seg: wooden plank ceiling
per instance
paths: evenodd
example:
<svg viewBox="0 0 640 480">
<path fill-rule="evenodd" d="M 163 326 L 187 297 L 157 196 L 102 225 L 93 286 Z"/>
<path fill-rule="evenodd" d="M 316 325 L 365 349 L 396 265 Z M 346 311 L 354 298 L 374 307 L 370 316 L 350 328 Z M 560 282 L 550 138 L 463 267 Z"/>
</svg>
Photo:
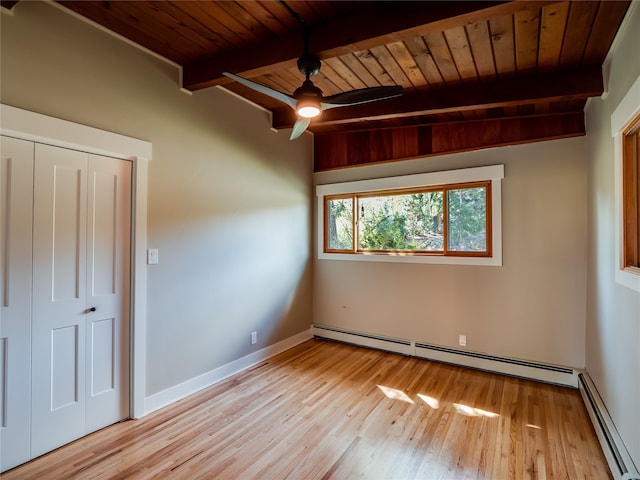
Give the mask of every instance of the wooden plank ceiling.
<svg viewBox="0 0 640 480">
<path fill-rule="evenodd" d="M 61 5 L 183 66 L 184 89 L 197 90 L 219 85 L 273 112 L 273 128 L 289 129 L 297 119 L 294 111 L 282 103 L 223 77 L 222 72 L 229 71 L 289 94 L 299 87 L 304 79 L 295 65 L 304 48 L 302 22 L 310 28 L 310 51 L 322 58 L 322 69 L 311 80 L 327 95 L 374 86 L 401 85 L 405 93 L 400 97 L 356 106 L 331 109 L 312 121 L 309 130 L 314 133 L 316 170 L 494 146 L 584 135 L 583 109 L 587 98 L 603 93 L 601 66 L 629 5 L 629 1 L 511 1 L 388 2 L 299 0 L 273 1 L 80 1 L 56 0 Z"/>
</svg>

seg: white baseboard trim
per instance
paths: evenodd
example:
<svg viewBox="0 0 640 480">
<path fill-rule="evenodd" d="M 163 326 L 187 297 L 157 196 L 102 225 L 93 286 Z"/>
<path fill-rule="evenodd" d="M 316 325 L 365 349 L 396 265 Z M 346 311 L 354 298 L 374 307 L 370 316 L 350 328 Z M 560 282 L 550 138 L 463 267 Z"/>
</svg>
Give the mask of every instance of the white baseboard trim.
<svg viewBox="0 0 640 480">
<path fill-rule="evenodd" d="M 246 369 L 251 367 L 312 338 L 311 330 L 307 330 L 243 357 L 179 384 L 144 398 L 144 415 L 148 414 L 184 398 Z"/>
<path fill-rule="evenodd" d="M 576 388 L 578 387 L 578 374 L 571 368 L 495 356 L 464 350 L 460 350 L 403 339 L 389 338 L 363 332 L 356 332 L 328 326 L 318 325 L 312 325 L 312 332 L 315 337 L 336 340 L 361 346 L 369 347 L 446 363 L 518 377 Z"/>
<path fill-rule="evenodd" d="M 592 380 L 586 371 L 579 373 L 579 388 L 584 403 L 602 448 L 604 454 L 615 480 L 640 480 L 640 474 L 637 470 L 618 432 L 616 427 L 607 410 Z"/>
</svg>

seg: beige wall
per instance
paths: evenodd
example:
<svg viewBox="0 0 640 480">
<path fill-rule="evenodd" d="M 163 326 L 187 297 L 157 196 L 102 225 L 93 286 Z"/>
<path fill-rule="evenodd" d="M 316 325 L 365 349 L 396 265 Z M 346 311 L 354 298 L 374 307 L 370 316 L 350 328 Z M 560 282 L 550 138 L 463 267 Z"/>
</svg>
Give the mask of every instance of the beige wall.
<svg viewBox="0 0 640 480">
<path fill-rule="evenodd" d="M 615 257 L 614 188 L 614 146 L 611 134 L 611 115 L 635 81 L 640 77 L 640 4 L 634 2 L 629 13 L 626 28 L 620 31 L 617 39 L 618 45 L 610 54 L 611 64 L 607 98 L 591 100 L 586 110 L 589 160 L 588 209 L 589 219 L 588 242 L 588 263 L 586 363 L 587 370 L 594 381 L 638 469 L 640 465 L 640 293 L 615 282 L 614 272 L 618 265 Z"/>
<path fill-rule="evenodd" d="M 149 166 L 148 203 L 148 247 L 159 248 L 160 265 L 148 266 L 147 395 L 167 389 L 309 328 L 311 320 L 310 206 L 311 190 L 311 141 L 309 135 L 290 143 L 287 133 L 272 133 L 267 114 L 221 89 L 211 88 L 188 95 L 179 91 L 177 69 L 99 30 L 44 2 L 20 2 L 13 10 L 13 16 L 2 13 L 1 101 L 7 104 L 149 141 L 153 143 L 153 157 Z M 250 331 L 258 331 L 258 345 L 250 346 Z"/>
<path fill-rule="evenodd" d="M 321 184 L 387 176 L 498 164 L 505 164 L 505 176 L 502 181 L 503 267 L 412 264 L 315 260 L 314 273 L 314 323 L 457 348 L 459 334 L 467 334 L 468 350 L 502 356 L 574 367 L 584 367 L 586 255 L 586 154 L 584 137 L 435 157 L 389 165 L 370 166 L 315 174 L 315 183 Z"/>
</svg>

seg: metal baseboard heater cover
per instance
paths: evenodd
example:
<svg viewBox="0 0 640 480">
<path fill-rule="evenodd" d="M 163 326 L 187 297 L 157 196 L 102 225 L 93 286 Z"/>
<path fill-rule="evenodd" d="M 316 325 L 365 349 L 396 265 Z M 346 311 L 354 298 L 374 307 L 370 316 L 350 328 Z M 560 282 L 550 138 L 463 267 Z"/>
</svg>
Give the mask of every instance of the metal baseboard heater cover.
<svg viewBox="0 0 640 480">
<path fill-rule="evenodd" d="M 447 363 L 518 377 L 576 388 L 578 387 L 577 372 L 570 368 L 495 356 L 412 341 L 404 339 L 391 338 L 362 332 L 351 331 L 329 326 L 313 325 L 312 334 L 319 338 L 331 339 L 366 347 Z"/>
<path fill-rule="evenodd" d="M 587 373 L 579 373 L 579 388 L 582 398 L 607 461 L 610 469 L 616 480 L 640 480 L 640 475 L 635 466 L 593 382 Z"/>
</svg>

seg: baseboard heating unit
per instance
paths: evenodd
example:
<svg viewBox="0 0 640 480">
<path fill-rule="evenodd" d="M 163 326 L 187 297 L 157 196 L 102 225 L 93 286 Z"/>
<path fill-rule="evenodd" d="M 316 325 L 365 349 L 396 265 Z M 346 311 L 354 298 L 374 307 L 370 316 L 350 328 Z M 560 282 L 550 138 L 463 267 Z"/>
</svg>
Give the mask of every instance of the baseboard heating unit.
<svg viewBox="0 0 640 480">
<path fill-rule="evenodd" d="M 635 467 L 633 462 L 596 388 L 588 374 L 584 373 L 579 373 L 579 389 L 585 405 L 607 461 L 610 469 L 616 480 L 640 480 L 640 474 Z"/>
<path fill-rule="evenodd" d="M 373 348 L 466 367 L 550 383 L 578 388 L 577 372 L 570 368 L 501 357 L 406 340 L 347 330 L 329 326 L 312 325 L 312 333 L 315 337 L 340 341 L 366 347 Z"/>
</svg>

